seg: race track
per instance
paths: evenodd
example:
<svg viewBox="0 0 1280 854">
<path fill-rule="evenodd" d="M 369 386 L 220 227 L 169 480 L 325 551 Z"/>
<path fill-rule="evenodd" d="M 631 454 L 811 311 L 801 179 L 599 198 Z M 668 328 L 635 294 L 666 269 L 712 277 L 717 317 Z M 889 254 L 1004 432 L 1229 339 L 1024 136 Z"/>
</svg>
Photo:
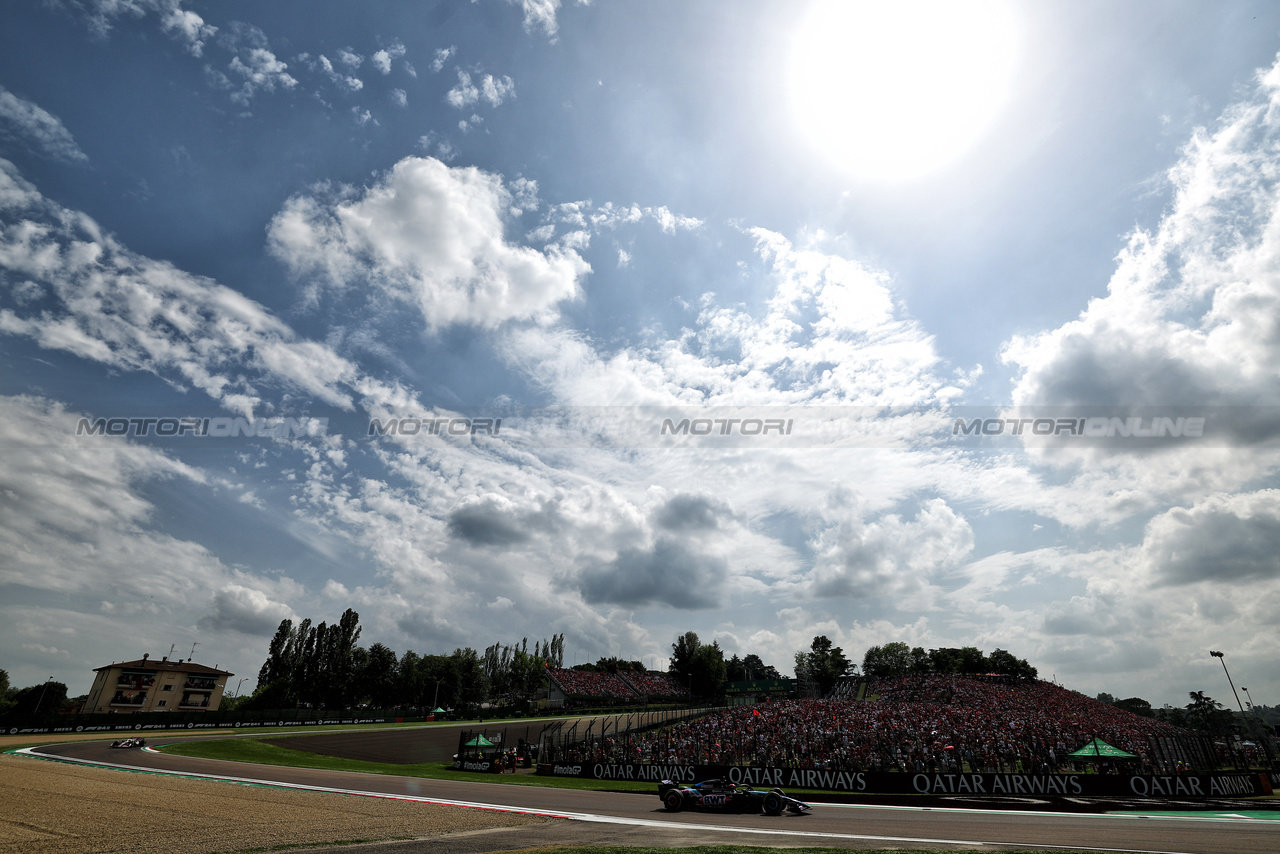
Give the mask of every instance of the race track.
<svg viewBox="0 0 1280 854">
<path fill-rule="evenodd" d="M 30 751 L 39 755 L 148 770 L 284 786 L 525 812 L 573 819 L 544 827 L 539 838 L 514 847 L 509 840 L 483 850 L 556 844 L 740 845 L 792 847 L 815 846 L 854 849 L 883 848 L 991 848 L 1009 847 L 1106 851 L 1178 852 L 1188 854 L 1274 854 L 1280 850 L 1280 821 L 1239 818 L 1118 816 L 1022 811 L 820 804 L 807 816 L 734 815 L 663 811 L 655 793 L 651 795 L 574 791 L 483 782 L 463 782 L 233 763 L 176 756 L 150 750 L 111 750 L 107 741 L 56 744 Z M 160 736 L 151 742 L 155 746 L 192 739 Z"/>
</svg>

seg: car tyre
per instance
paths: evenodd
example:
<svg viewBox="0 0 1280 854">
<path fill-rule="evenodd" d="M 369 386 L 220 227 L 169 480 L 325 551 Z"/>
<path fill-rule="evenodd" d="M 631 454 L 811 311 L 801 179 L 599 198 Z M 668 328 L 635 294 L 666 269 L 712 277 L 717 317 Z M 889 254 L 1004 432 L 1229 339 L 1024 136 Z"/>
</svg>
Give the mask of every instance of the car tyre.
<svg viewBox="0 0 1280 854">
<path fill-rule="evenodd" d="M 679 790 L 671 789 L 664 795 L 664 805 L 667 811 L 676 812 L 681 810 L 683 806 L 683 796 Z"/>
<path fill-rule="evenodd" d="M 763 809 L 766 814 L 772 816 L 776 816 L 782 813 L 784 806 L 783 798 L 776 792 L 770 792 L 765 797 L 763 803 Z"/>
</svg>

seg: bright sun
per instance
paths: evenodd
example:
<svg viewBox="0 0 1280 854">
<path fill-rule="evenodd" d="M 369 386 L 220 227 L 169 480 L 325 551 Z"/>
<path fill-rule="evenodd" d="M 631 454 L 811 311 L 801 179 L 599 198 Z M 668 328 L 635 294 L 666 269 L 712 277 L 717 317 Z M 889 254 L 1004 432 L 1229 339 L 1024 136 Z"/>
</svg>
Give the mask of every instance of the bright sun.
<svg viewBox="0 0 1280 854">
<path fill-rule="evenodd" d="M 791 48 L 789 89 L 795 120 L 812 144 L 837 168 L 861 178 L 882 181 L 907 181 L 941 170 L 962 156 L 987 131 L 1010 94 L 1018 41 L 1012 10 L 1002 0 L 913 0 L 909 2 L 862 2 L 858 0 L 816 0 L 799 26 Z"/>
</svg>

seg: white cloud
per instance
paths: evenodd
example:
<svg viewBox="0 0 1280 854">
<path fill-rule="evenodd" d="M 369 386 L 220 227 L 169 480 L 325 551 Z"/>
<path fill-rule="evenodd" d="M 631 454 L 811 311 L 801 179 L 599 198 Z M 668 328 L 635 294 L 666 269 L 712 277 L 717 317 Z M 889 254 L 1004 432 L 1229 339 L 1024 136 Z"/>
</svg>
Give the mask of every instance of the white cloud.
<svg viewBox="0 0 1280 854">
<path fill-rule="evenodd" d="M 363 87 L 363 82 L 358 78 L 344 74 L 335 69 L 334 65 L 325 55 L 321 54 L 317 58 L 315 66 L 339 88 L 349 92 L 360 91 Z"/>
<path fill-rule="evenodd" d="M 427 326 L 434 329 L 457 323 L 493 327 L 510 320 L 551 321 L 560 302 L 578 296 L 578 281 L 590 268 L 576 252 L 552 246 L 541 252 L 505 242 L 503 220 L 513 201 L 501 178 L 474 168 L 453 169 L 432 158 L 408 158 L 399 162 L 381 181 L 364 190 L 323 191 L 290 199 L 268 229 L 271 248 L 296 274 L 312 276 L 337 287 L 365 281 L 417 304 Z"/>
<path fill-rule="evenodd" d="M 524 16 L 524 28 L 528 33 L 539 29 L 549 38 L 554 41 L 558 35 L 559 27 L 557 16 L 563 0 L 508 0 L 508 2 L 520 6 Z M 591 0 L 578 0 L 578 5 L 590 5 Z"/>
<path fill-rule="evenodd" d="M 259 91 L 273 92 L 278 87 L 282 89 L 291 89 L 297 85 L 297 80 L 287 73 L 287 64 L 280 60 L 269 49 L 258 47 L 250 47 L 244 49 L 230 61 L 229 69 L 243 79 L 240 88 L 232 94 L 232 99 L 238 103 L 247 105 Z"/>
<path fill-rule="evenodd" d="M 30 101 L 22 99 L 0 86 L 0 138 L 5 137 L 21 140 L 34 145 L 38 151 L 48 156 L 69 162 L 87 162 L 88 158 L 79 147 L 71 134 L 58 118 Z"/>
<path fill-rule="evenodd" d="M 441 71 L 450 59 L 456 52 L 456 47 L 450 46 L 449 48 L 437 49 L 434 54 L 433 61 L 431 67 L 433 72 L 437 73 Z"/>
<path fill-rule="evenodd" d="M 482 76 L 478 85 L 474 83 L 470 74 L 462 69 L 457 69 L 458 83 L 446 95 L 446 101 L 452 106 L 458 109 L 465 109 L 475 105 L 482 99 L 493 107 L 499 106 L 507 99 L 514 96 L 515 87 L 511 77 L 496 78 L 488 73 Z"/>
<path fill-rule="evenodd" d="M 479 98 L 479 90 L 472 82 L 470 74 L 461 69 L 457 69 L 458 83 L 446 93 L 446 101 L 452 106 L 458 109 L 463 109 L 476 103 Z"/>
<path fill-rule="evenodd" d="M 974 545 L 974 536 L 969 524 L 941 499 L 933 499 L 924 503 L 912 520 L 891 514 L 872 520 L 865 519 L 856 499 L 848 494 L 826 512 L 835 524 L 819 533 L 814 543 L 816 559 L 809 583 L 815 596 L 822 598 L 830 597 L 893 600 L 898 608 L 906 609 L 939 573 L 954 568 L 970 555 Z"/>
<path fill-rule="evenodd" d="M 45 348 L 65 350 L 115 368 L 146 371 L 199 388 L 214 399 L 249 410 L 262 399 L 242 373 L 250 365 L 335 406 L 351 409 L 351 396 L 341 386 L 356 379 L 355 367 L 322 345 L 298 340 L 291 330 L 262 307 L 232 289 L 127 250 L 89 218 L 43 198 L 8 161 L 0 160 L 0 210 L 6 217 L 0 228 L 0 269 L 43 284 L 58 300 L 36 313 L 36 305 L 0 309 L 0 332 L 29 337 Z"/>
<path fill-rule="evenodd" d="M 480 87 L 480 95 L 490 106 L 497 107 L 507 99 L 514 96 L 515 90 L 514 83 L 508 75 L 501 78 L 496 78 L 487 74 L 483 77 Z"/>
<path fill-rule="evenodd" d="M 371 56 L 371 61 L 375 68 L 384 75 L 390 74 L 391 70 L 392 61 L 397 58 L 404 56 L 406 49 L 404 45 L 397 41 L 390 46 L 377 51 Z"/>
<path fill-rule="evenodd" d="M 75 11 L 84 12 L 89 29 L 104 38 L 110 31 L 116 20 L 124 16 L 143 18 L 149 15 L 157 15 L 162 30 L 183 44 L 194 57 L 201 57 L 206 41 L 217 33 L 217 27 L 206 24 L 201 16 L 187 9 L 182 9 L 183 0 L 88 0 L 74 6 Z"/>
<path fill-rule="evenodd" d="M 1039 335 L 1014 337 L 1006 346 L 1003 358 L 1021 369 L 1013 402 L 1064 405 L 1091 403 L 1125 406 L 1184 404 L 1248 406 L 1280 404 L 1280 281 L 1273 273 L 1280 261 L 1280 179 L 1274 167 L 1280 151 L 1280 67 L 1279 63 L 1261 76 L 1255 94 L 1226 112 L 1215 131 L 1198 130 L 1169 176 L 1175 192 L 1173 203 L 1153 233 L 1136 230 L 1121 253 L 1106 297 L 1092 300 L 1077 320 Z M 1274 434 L 1276 428 L 1243 418 L 1235 439 L 1246 444 Z"/>
<path fill-rule="evenodd" d="M 205 43 L 216 34 L 219 28 L 207 24 L 197 13 L 179 8 L 178 0 L 175 1 L 161 12 L 161 25 L 162 29 L 184 43 L 191 56 L 202 57 Z"/>
</svg>

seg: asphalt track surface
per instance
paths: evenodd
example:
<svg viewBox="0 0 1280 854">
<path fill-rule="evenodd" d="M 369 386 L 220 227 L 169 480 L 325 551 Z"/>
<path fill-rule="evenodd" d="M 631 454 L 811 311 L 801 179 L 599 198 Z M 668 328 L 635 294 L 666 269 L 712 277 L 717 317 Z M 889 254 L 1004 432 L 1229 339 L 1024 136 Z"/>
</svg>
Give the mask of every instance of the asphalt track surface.
<svg viewBox="0 0 1280 854">
<path fill-rule="evenodd" d="M 521 828 L 464 835 L 442 840 L 361 845 L 360 852 L 400 854 L 430 850 L 434 854 L 471 854 L 557 845 L 641 845 L 656 846 L 725 845 L 764 847 L 824 847 L 848 849 L 1034 849 L 1084 851 L 1161 852 L 1172 854 L 1277 854 L 1280 850 L 1280 821 L 1240 817 L 1083 814 L 1021 809 L 1015 811 L 951 806 L 908 807 L 877 804 L 817 804 L 808 816 L 770 816 L 664 811 L 656 795 L 557 789 L 484 782 L 452 781 L 237 763 L 184 757 L 150 750 L 113 751 L 105 741 L 54 744 L 32 750 L 39 755 L 147 770 L 298 788 L 520 812 L 571 819 L 541 826 L 535 835 Z M 181 742 L 192 738 L 159 736 L 152 739 L 153 746 Z M 375 744 L 396 736 L 385 732 L 373 737 Z M 335 733 L 336 742 L 350 744 L 351 737 Z M 1257 808 L 1247 802 L 1238 803 L 1241 809 Z"/>
</svg>

